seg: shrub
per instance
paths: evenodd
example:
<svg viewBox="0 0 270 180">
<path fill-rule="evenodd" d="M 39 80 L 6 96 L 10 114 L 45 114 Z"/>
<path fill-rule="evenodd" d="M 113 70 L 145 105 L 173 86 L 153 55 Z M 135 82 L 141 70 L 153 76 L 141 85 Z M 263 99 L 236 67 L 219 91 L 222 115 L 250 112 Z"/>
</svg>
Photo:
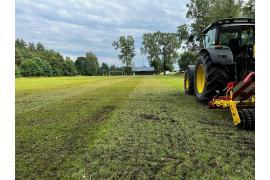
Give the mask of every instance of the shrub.
<svg viewBox="0 0 270 180">
<path fill-rule="evenodd" d="M 25 77 L 32 76 L 41 76 L 39 75 L 43 72 L 42 68 L 36 63 L 37 62 L 31 59 L 26 59 L 28 60 L 23 61 L 20 66 L 21 71 L 21 75 Z"/>
<path fill-rule="evenodd" d="M 21 77 L 21 72 L 20 68 L 16 65 L 15 68 L 15 76 L 16 78 Z"/>
</svg>

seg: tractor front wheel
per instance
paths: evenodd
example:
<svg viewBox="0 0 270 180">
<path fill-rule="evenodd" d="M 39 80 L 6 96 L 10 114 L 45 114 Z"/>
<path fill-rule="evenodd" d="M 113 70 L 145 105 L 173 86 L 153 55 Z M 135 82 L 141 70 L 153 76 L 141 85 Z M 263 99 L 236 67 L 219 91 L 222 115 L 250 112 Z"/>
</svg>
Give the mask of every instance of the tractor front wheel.
<svg viewBox="0 0 270 180">
<path fill-rule="evenodd" d="M 188 65 L 188 66 L 185 72 L 184 79 L 184 89 L 185 93 L 189 95 L 193 95 L 194 93 L 194 75 L 195 65 Z"/>
</svg>

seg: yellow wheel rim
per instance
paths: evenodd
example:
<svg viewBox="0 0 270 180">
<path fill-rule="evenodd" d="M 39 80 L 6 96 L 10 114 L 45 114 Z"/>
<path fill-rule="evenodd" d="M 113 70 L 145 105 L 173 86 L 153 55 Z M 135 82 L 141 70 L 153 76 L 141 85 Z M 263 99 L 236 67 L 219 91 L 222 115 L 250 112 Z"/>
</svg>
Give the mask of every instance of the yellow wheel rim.
<svg viewBox="0 0 270 180">
<path fill-rule="evenodd" d="M 187 73 L 185 76 L 185 89 L 188 89 L 189 87 L 189 75 Z"/>
<path fill-rule="evenodd" d="M 203 91 L 205 86 L 205 70 L 203 64 L 200 64 L 197 69 L 196 74 L 196 85 L 197 91 L 200 95 Z"/>
</svg>

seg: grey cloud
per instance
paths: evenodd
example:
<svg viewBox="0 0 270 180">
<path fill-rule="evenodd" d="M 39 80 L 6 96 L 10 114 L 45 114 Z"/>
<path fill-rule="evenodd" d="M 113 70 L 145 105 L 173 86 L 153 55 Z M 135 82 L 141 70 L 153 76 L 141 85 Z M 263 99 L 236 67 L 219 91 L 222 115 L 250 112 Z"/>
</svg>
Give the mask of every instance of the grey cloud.
<svg viewBox="0 0 270 180">
<path fill-rule="evenodd" d="M 117 40 L 120 35 L 134 35 L 136 43 L 136 52 L 135 65 L 142 65 L 144 57 L 140 54 L 139 49 L 141 45 L 141 37 L 143 33 L 148 32 L 160 31 L 175 32 L 178 25 L 186 22 L 185 16 L 186 10 L 185 5 L 188 0 L 139 0 L 135 1 L 115 0 L 110 1 L 106 0 L 46 0 L 16 0 L 16 37 L 25 39 L 26 41 L 41 42 L 47 47 L 59 51 L 66 56 L 70 56 L 74 59 L 78 56 L 84 55 L 86 51 L 92 51 L 97 54 L 100 60 L 111 64 L 122 65 L 117 58 L 117 53 L 111 45 L 114 40 Z"/>
</svg>

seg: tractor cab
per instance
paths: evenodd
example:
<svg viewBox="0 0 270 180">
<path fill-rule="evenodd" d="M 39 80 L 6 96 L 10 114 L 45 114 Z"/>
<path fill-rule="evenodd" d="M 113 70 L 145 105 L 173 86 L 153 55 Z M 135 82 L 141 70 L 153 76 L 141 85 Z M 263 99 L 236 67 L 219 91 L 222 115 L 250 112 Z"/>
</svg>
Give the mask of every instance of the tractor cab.
<svg viewBox="0 0 270 180">
<path fill-rule="evenodd" d="M 228 48 L 232 51 L 234 61 L 236 65 L 236 73 L 231 72 L 236 75 L 233 80 L 239 80 L 247 73 L 245 72 L 255 71 L 255 20 L 250 18 L 236 18 L 232 19 L 219 20 L 213 23 L 209 26 L 203 31 L 204 35 L 204 48 Z"/>
</svg>

